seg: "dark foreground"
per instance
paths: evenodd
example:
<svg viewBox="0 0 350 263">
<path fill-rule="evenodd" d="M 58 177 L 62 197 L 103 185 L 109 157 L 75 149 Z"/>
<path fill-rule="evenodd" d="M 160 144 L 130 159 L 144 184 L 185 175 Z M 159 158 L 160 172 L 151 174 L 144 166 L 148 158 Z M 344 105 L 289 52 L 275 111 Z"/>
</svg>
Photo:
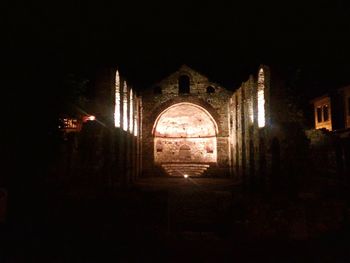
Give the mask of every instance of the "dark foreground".
<svg viewBox="0 0 350 263">
<path fill-rule="evenodd" d="M 156 185 L 151 182 L 141 182 L 131 189 L 122 191 L 105 191 L 93 192 L 73 191 L 69 193 L 52 189 L 40 192 L 27 198 L 13 198 L 9 200 L 9 209 L 7 221 L 1 225 L 0 233 L 1 247 L 0 262 L 168 262 L 302 262 L 350 262 L 350 231 L 346 201 L 333 197 L 318 197 L 307 195 L 297 198 L 283 197 L 263 197 L 259 195 L 242 195 L 240 189 L 229 182 L 209 183 L 198 181 L 189 182 L 181 181 L 172 181 Z"/>
</svg>

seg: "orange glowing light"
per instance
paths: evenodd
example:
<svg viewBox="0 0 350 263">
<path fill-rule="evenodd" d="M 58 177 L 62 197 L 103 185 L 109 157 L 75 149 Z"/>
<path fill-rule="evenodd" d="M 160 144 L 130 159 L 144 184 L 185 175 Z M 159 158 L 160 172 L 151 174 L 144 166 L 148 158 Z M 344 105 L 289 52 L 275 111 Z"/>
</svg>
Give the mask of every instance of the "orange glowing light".
<svg viewBox="0 0 350 263">
<path fill-rule="evenodd" d="M 184 174 L 184 178 L 187 179 L 188 177 L 188 175 L 186 174 Z"/>
<path fill-rule="evenodd" d="M 92 115 L 88 115 L 90 116 L 84 116 L 83 118 L 83 122 L 89 121 L 93 121 L 96 120 L 96 117 Z"/>
</svg>

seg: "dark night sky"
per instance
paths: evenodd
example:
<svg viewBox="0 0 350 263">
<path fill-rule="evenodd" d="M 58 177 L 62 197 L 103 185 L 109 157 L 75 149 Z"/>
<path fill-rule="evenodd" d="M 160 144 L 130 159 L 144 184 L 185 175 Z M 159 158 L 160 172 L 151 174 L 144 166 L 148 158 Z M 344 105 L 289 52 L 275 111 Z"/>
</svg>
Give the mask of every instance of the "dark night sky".
<svg viewBox="0 0 350 263">
<path fill-rule="evenodd" d="M 350 83 L 350 43 L 349 39 L 350 23 L 348 16 L 350 9 L 344 0 L 316 1 L 282 1 L 278 4 L 270 4 L 266 1 L 231 1 L 224 3 L 213 1 L 209 3 L 194 4 L 187 1 L 178 1 L 158 3 L 150 1 L 134 1 L 107 3 L 100 1 L 91 2 L 74 0 L 67 3 L 13 1 L 5 7 L 6 32 L 4 32 L 6 45 L 5 60 L 11 72 L 10 77 L 19 81 L 11 81 L 7 89 L 11 99 L 18 98 L 18 90 L 24 90 L 23 103 L 31 108 L 34 100 L 38 111 L 43 107 L 52 108 L 56 97 L 62 88 L 61 79 L 68 73 L 82 74 L 91 79 L 95 70 L 104 66 L 118 65 L 128 78 L 137 88 L 141 89 L 163 77 L 185 63 L 206 74 L 213 80 L 223 84 L 230 89 L 234 89 L 261 63 L 277 67 L 289 77 L 299 70 L 301 90 L 307 88 L 306 95 L 319 94 L 326 90 Z"/>
</svg>

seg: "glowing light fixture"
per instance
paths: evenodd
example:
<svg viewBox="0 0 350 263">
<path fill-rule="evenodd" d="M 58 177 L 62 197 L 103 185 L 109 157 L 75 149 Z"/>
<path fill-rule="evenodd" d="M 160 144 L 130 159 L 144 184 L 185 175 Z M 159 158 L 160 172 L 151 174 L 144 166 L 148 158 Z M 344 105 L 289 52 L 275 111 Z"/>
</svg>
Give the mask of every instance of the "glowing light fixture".
<svg viewBox="0 0 350 263">
<path fill-rule="evenodd" d="M 92 121 L 96 120 L 96 117 L 92 115 L 87 115 L 89 116 L 84 116 L 83 118 L 83 122 Z"/>
<path fill-rule="evenodd" d="M 188 177 L 188 175 L 186 174 L 184 174 L 184 178 L 187 179 Z"/>
<path fill-rule="evenodd" d="M 120 127 L 120 91 L 120 79 L 118 71 L 116 71 L 115 82 L 115 104 L 114 117 L 114 121 L 115 127 Z"/>
<path fill-rule="evenodd" d="M 258 125 L 260 128 L 265 126 L 265 98 L 264 89 L 265 91 L 264 73 L 263 69 L 260 69 L 258 76 L 258 89 L 257 93 L 258 101 Z"/>
</svg>

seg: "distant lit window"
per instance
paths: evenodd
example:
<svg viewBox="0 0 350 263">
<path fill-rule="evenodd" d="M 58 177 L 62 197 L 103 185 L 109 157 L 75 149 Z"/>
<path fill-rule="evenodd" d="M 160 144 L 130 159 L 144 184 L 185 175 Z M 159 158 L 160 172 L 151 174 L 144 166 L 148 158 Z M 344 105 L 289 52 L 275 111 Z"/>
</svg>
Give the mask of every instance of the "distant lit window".
<svg viewBox="0 0 350 263">
<path fill-rule="evenodd" d="M 265 125 L 265 84 L 264 73 L 263 69 L 260 69 L 258 75 L 258 89 L 257 93 L 258 101 L 258 126 L 260 127 L 264 127 Z"/>
<path fill-rule="evenodd" d="M 115 127 L 120 127 L 120 91 L 120 79 L 118 71 L 116 71 L 115 82 L 115 102 L 114 117 L 114 121 Z"/>
<path fill-rule="evenodd" d="M 59 128 L 68 129 L 77 129 L 78 125 L 78 121 L 77 119 L 69 118 L 64 118 L 62 119 L 61 120 L 61 126 L 60 124 Z"/>
<path fill-rule="evenodd" d="M 317 107 L 317 122 L 322 122 L 322 108 L 321 107 Z"/>
<path fill-rule="evenodd" d="M 123 130 L 126 131 L 128 130 L 128 113 L 127 115 L 128 109 L 128 94 L 127 85 L 126 81 L 124 81 L 123 86 Z"/>
<path fill-rule="evenodd" d="M 328 105 L 324 105 L 323 108 L 323 121 L 328 121 L 329 119 L 329 114 Z"/>
<path fill-rule="evenodd" d="M 207 93 L 212 94 L 210 93 L 215 93 L 215 91 L 214 87 L 210 86 L 208 86 L 206 90 Z"/>
<path fill-rule="evenodd" d="M 188 76 L 184 75 L 182 75 L 181 77 L 180 75 L 179 82 L 179 93 L 183 94 L 187 94 L 190 93 L 190 80 Z"/>
</svg>

